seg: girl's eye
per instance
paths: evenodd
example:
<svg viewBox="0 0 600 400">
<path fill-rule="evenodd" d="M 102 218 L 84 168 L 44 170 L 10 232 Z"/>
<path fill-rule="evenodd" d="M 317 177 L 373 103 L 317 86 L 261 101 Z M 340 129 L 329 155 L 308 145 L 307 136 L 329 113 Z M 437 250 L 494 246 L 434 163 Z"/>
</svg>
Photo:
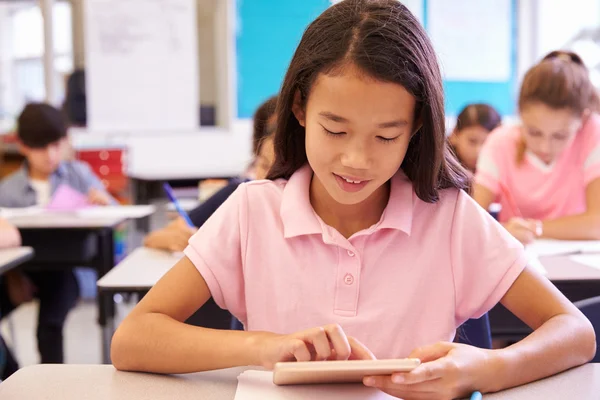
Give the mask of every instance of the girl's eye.
<svg viewBox="0 0 600 400">
<path fill-rule="evenodd" d="M 336 137 L 339 137 L 345 134 L 345 132 L 333 132 L 323 127 L 324 130 L 326 134 Z"/>
<path fill-rule="evenodd" d="M 384 143 L 391 143 L 395 142 L 398 138 L 399 137 L 389 138 L 384 137 L 380 136 L 377 136 L 377 139 Z"/>
</svg>

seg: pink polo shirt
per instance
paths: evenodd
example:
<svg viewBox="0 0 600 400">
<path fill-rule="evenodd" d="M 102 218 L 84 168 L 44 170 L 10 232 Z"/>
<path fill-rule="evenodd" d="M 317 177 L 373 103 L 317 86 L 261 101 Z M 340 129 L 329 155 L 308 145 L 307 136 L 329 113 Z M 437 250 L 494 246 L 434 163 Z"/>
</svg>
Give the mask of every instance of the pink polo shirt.
<svg viewBox="0 0 600 400">
<path fill-rule="evenodd" d="M 518 146 L 521 136 L 521 126 L 503 126 L 492 132 L 486 141 L 479 156 L 475 181 L 496 194 L 496 202 L 502 203 L 502 210 L 500 214 L 500 221 L 504 222 L 518 215 L 502 193 L 509 192 L 521 215 L 526 218 L 542 220 L 553 219 L 586 212 L 586 188 L 589 183 L 600 177 L 600 117 L 593 114 L 556 161 L 549 166 L 531 153 L 526 152 L 523 162 L 517 165 L 516 159 Z"/>
<path fill-rule="evenodd" d="M 402 358 L 419 346 L 453 339 L 457 327 L 468 318 L 481 316 L 501 299 L 527 264 L 522 246 L 466 194 L 457 190 L 443 190 L 438 204 L 428 204 L 418 199 L 409 180 L 401 172 L 393 177 L 389 202 L 379 222 L 347 239 L 316 216 L 309 200 L 309 187 L 313 171 L 306 165 L 288 180 L 243 183 L 191 239 L 185 253 L 203 276 L 217 305 L 230 311 L 250 330 L 290 333 L 337 322 L 347 333 L 365 343 L 378 358 Z"/>
</svg>

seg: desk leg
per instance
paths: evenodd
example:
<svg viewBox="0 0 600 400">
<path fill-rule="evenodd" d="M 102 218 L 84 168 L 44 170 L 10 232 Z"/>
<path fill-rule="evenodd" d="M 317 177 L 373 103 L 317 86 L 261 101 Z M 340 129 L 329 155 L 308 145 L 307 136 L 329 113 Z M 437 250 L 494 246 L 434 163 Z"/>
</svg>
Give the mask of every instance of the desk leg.
<svg viewBox="0 0 600 400">
<path fill-rule="evenodd" d="M 132 178 L 131 181 L 131 188 L 132 192 L 131 197 L 133 205 L 145 205 L 150 203 L 152 196 L 153 182 L 149 181 Z M 149 232 L 150 223 L 149 222 L 149 217 L 145 217 L 135 221 L 136 229 L 145 233 Z"/>
<path fill-rule="evenodd" d="M 99 291 L 97 296 L 98 306 L 98 322 L 102 331 L 102 362 L 105 364 L 110 364 L 110 343 L 115 329 L 114 325 L 115 305 L 112 293 L 108 292 Z M 113 229 L 106 229 L 99 233 L 99 259 L 97 264 L 98 276 L 99 278 L 103 276 L 114 267 L 115 263 L 114 256 L 114 246 Z"/>
</svg>

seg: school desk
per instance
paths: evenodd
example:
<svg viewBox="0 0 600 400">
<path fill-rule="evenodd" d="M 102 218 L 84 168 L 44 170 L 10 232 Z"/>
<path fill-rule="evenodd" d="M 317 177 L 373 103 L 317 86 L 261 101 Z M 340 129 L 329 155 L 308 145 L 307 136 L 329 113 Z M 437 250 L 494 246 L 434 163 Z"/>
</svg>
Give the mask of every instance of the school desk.
<svg viewBox="0 0 600 400">
<path fill-rule="evenodd" d="M 33 249 L 30 247 L 14 247 L 16 248 L 0 249 L 0 275 L 9 271 L 19 265 L 29 260 L 33 257 L 34 253 Z"/>
<path fill-rule="evenodd" d="M 562 255 L 560 256 L 551 256 L 541 257 L 540 261 L 547 271 L 547 276 L 566 297 L 573 302 L 593 297 L 600 295 L 600 269 L 595 268 L 578 263 L 570 259 L 569 256 Z M 494 338 L 512 341 L 517 341 L 528 335 L 532 330 L 500 304 L 499 304 L 489 312 L 492 335 Z"/>
<path fill-rule="evenodd" d="M 237 386 L 237 376 L 248 368 L 237 368 L 201 373 L 168 376 L 151 374 L 121 372 L 108 365 L 36 365 L 22 368 L 0 385 L 0 399 L 5 400 L 20 400 L 25 399 L 48 400 L 60 399 L 65 400 L 149 400 L 197 400 L 234 400 Z M 588 364 L 550 378 L 498 393 L 483 396 L 484 400 L 562 400 L 566 399 L 589 400 L 598 400 L 600 391 L 600 364 Z"/>
<path fill-rule="evenodd" d="M 116 293 L 121 292 L 143 292 L 148 290 L 153 287 L 160 278 L 174 265 L 183 257 L 183 253 L 175 254 L 166 251 L 142 247 L 136 249 L 132 252 L 114 268 L 98 280 L 97 284 L 99 291 Z"/>
<path fill-rule="evenodd" d="M 95 269 L 99 277 L 103 276 L 115 266 L 115 245 L 114 234 L 116 229 L 128 220 L 146 217 L 155 212 L 155 206 L 130 206 L 102 209 L 93 209 L 79 213 L 46 213 L 5 217 L 19 229 L 24 244 L 33 247 L 36 253 L 34 258 L 22 267 L 30 269 L 60 269 L 87 266 Z M 98 316 L 98 322 L 102 329 L 102 352 L 104 361 L 109 363 L 110 345 L 110 340 L 115 327 L 109 325 L 113 319 L 115 306 L 112 296 L 102 293 L 97 296 Z"/>
<path fill-rule="evenodd" d="M 127 257 L 98 281 L 98 288 L 101 293 L 133 292 L 144 293 L 152 288 L 157 281 L 183 256 L 182 254 L 174 255 L 165 251 L 141 247 L 135 250 Z M 552 281 L 555 285 L 573 301 L 600 295 L 600 270 L 571 261 L 568 256 L 553 256 L 539 258 L 547 271 L 547 278 Z M 516 317 L 502 306 L 498 305 L 489 312 L 493 337 L 508 340 L 519 340 L 530 333 L 530 329 Z"/>
</svg>

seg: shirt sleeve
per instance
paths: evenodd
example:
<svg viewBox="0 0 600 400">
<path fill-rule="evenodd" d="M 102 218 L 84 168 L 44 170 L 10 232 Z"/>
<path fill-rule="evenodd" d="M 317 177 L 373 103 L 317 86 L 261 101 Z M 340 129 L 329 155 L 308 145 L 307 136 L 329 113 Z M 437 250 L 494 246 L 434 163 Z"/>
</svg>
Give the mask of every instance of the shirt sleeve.
<svg viewBox="0 0 600 400">
<path fill-rule="evenodd" d="M 190 211 L 189 216 L 194 226 L 201 227 L 213 214 L 234 192 L 237 189 L 241 182 L 238 180 L 234 180 L 226 186 L 221 189 L 197 207 Z"/>
<path fill-rule="evenodd" d="M 248 216 L 247 191 L 245 185 L 241 185 L 216 211 L 200 228 L 196 234 L 190 239 L 188 247 L 183 251 L 191 261 L 205 280 L 213 298 L 219 307 L 228 310 L 241 321 L 246 321 L 246 313 L 243 265 L 242 259 L 247 239 Z"/>
<path fill-rule="evenodd" d="M 594 180 L 600 177 L 600 117 L 593 115 L 595 116 L 590 117 L 592 120 L 588 122 L 590 125 L 587 140 L 584 147 L 585 150 L 583 167 L 584 183 L 586 186 Z"/>
<path fill-rule="evenodd" d="M 462 191 L 458 193 L 452 225 L 451 248 L 451 257 L 454 279 L 456 298 L 456 309 L 455 314 L 457 326 L 470 318 L 479 318 L 500 301 L 527 265 L 527 257 L 521 244 L 465 193 Z"/>
</svg>

